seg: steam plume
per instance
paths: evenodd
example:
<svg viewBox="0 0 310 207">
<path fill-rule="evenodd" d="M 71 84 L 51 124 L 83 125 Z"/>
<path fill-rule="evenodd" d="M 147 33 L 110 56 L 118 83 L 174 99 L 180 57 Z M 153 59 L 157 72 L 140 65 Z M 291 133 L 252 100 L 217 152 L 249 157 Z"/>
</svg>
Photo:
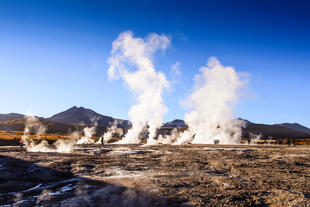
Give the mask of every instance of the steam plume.
<svg viewBox="0 0 310 207">
<path fill-rule="evenodd" d="M 241 79 L 240 76 L 233 67 L 225 67 L 214 57 L 210 57 L 206 66 L 200 68 L 200 74 L 196 75 L 195 80 L 195 90 L 189 97 L 186 103 L 194 109 L 185 115 L 185 121 L 189 127 L 188 131 L 185 131 L 177 141 L 176 144 L 189 143 L 196 143 L 209 144 L 213 143 L 213 140 L 218 140 L 223 144 L 231 144 L 240 142 L 241 134 L 241 129 L 245 123 L 241 120 L 234 120 L 234 107 L 239 97 L 239 92 L 244 83 Z"/>
<path fill-rule="evenodd" d="M 39 141 L 41 137 L 41 135 L 45 133 L 47 129 L 40 121 L 39 119 L 34 116 L 25 116 L 25 127 L 23 136 L 21 138 L 24 144 L 25 144 L 25 148 L 27 151 L 34 152 L 51 152 L 68 153 L 72 152 L 74 143 L 72 140 L 58 140 L 52 145 L 54 146 L 50 146 L 46 140 L 43 140 Z M 31 135 L 35 136 L 36 140 L 32 139 Z"/>
<path fill-rule="evenodd" d="M 95 143 L 94 139 L 91 138 L 95 135 L 96 131 L 96 129 L 97 125 L 95 125 L 91 127 L 87 127 L 83 129 L 84 135 L 85 136 L 82 136 L 78 141 L 77 139 L 77 144 L 90 144 Z"/>
<path fill-rule="evenodd" d="M 75 141 L 70 139 L 59 139 L 53 144 L 55 148 L 55 150 L 56 152 L 61 153 L 69 153 L 73 152 L 74 148 Z"/>
<path fill-rule="evenodd" d="M 156 143 L 155 141 L 154 144 L 171 144 L 175 142 L 176 142 L 179 137 L 180 133 L 178 132 L 176 128 L 174 128 L 171 132 L 171 134 L 169 135 L 159 135 Z"/>
<path fill-rule="evenodd" d="M 44 150 L 44 151 L 48 149 L 48 143 L 44 140 L 40 141 L 40 142 L 38 145 L 31 137 L 31 135 L 34 135 L 37 140 L 40 140 L 42 134 L 44 134 L 47 129 L 44 125 L 42 125 L 38 118 L 37 118 L 34 116 L 25 116 L 25 126 L 24 130 L 23 135 L 21 138 L 21 139 L 24 144 L 27 151 L 40 151 L 40 149 Z"/>
<path fill-rule="evenodd" d="M 162 94 L 164 89 L 169 88 L 169 83 L 166 79 L 166 77 L 161 71 L 157 72 L 152 62 L 152 55 L 158 50 L 165 51 L 170 42 L 169 38 L 164 35 L 159 35 L 154 33 L 150 34 L 144 39 L 134 37 L 132 32 L 128 31 L 122 33 L 113 41 L 112 46 L 111 56 L 108 60 L 109 65 L 108 74 L 110 79 L 123 79 L 135 96 L 137 101 L 136 105 L 132 106 L 128 114 L 132 123 L 132 127 L 120 142 L 121 143 L 139 143 L 139 134 L 147 124 L 149 135 L 148 142 L 152 142 L 156 134 L 156 130 L 161 126 L 163 120 L 163 116 L 167 111 L 167 109 L 163 103 Z"/>
<path fill-rule="evenodd" d="M 101 144 L 102 138 L 103 138 L 106 143 L 112 139 L 115 134 L 120 137 L 123 135 L 123 130 L 122 128 L 118 128 L 118 122 L 119 121 L 115 120 L 112 125 L 112 126 L 107 129 L 107 130 L 103 135 L 97 142 L 97 144 Z"/>
<path fill-rule="evenodd" d="M 83 136 L 79 139 L 77 140 L 77 144 L 91 144 L 95 143 L 95 139 L 94 141 L 93 137 L 96 133 L 96 131 L 98 123 L 99 117 L 96 116 L 91 119 L 91 124 L 92 122 L 93 126 L 84 128 L 83 130 L 84 136 Z"/>
<path fill-rule="evenodd" d="M 249 132 L 251 133 L 249 133 L 250 143 L 253 144 L 257 144 L 257 143 L 262 137 L 263 136 L 262 133 L 257 134 Z"/>
</svg>

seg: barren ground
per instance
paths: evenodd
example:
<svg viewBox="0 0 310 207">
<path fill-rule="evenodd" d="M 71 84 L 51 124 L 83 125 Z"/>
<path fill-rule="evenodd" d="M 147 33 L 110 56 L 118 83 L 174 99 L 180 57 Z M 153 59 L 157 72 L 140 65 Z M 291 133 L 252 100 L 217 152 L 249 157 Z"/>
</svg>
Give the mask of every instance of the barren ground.
<svg viewBox="0 0 310 207">
<path fill-rule="evenodd" d="M 68 154 L 33 152 L 20 152 L 18 147 L 0 146 L 0 205 L 31 206 L 37 205 L 42 206 L 310 206 L 310 146 L 305 146 L 290 147 L 286 146 L 262 146 L 240 145 L 236 146 L 210 145 L 192 145 L 174 146 L 162 145 L 145 147 L 136 145 L 109 145 L 101 150 L 95 145 L 76 146 L 75 153 Z"/>
</svg>

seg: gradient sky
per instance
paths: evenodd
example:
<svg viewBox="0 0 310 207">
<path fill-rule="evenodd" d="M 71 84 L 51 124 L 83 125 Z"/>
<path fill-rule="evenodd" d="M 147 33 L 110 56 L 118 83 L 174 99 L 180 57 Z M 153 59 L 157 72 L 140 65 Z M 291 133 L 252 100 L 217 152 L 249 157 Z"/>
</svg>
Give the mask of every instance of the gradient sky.
<svg viewBox="0 0 310 207">
<path fill-rule="evenodd" d="M 108 1 L 48 0 L 0 0 L 0 113 L 16 112 L 21 113 L 31 112 L 39 116 L 48 117 L 75 105 L 90 108 L 102 114 L 127 119 L 127 111 L 135 102 L 131 93 L 121 81 L 108 81 L 107 71 L 108 67 L 107 60 L 110 54 L 112 41 L 123 31 L 131 30 L 135 36 L 143 37 L 152 32 L 169 35 L 171 39 L 171 45 L 166 52 L 157 54 L 155 61 L 156 69 L 163 71 L 172 83 L 171 91 L 164 93 L 164 99 L 169 111 L 164 117 L 165 121 L 183 117 L 187 110 L 179 104 L 192 92 L 194 74 L 198 73 L 200 67 L 205 65 L 208 57 L 215 56 L 226 66 L 233 66 L 239 72 L 247 72 L 250 76 L 250 80 L 243 92 L 243 96 L 236 108 L 236 116 L 258 123 L 267 123 L 298 122 L 310 128 L 310 1 L 305 0 L 277 1 L 270 0 L 198 1 L 139 0 L 135 1 L 115 0 Z M 171 66 L 180 61 L 179 70 L 183 73 L 179 77 L 171 73 Z"/>
</svg>

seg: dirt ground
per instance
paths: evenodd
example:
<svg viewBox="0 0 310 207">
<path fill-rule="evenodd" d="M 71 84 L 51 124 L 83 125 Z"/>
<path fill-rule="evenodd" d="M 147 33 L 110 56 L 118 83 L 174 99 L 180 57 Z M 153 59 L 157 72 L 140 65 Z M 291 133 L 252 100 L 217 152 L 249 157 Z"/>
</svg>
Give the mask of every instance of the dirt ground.
<svg viewBox="0 0 310 207">
<path fill-rule="evenodd" d="M 0 205 L 15 206 L 310 206 L 310 146 L 298 146 L 294 147 L 269 145 L 236 145 L 232 146 L 216 145 L 186 145 L 178 146 L 164 145 L 152 146 L 130 145 L 109 145 L 101 149 L 96 145 L 84 145 L 75 147 L 74 153 L 67 154 L 35 152 L 20 152 L 19 147 L 0 146 Z"/>
</svg>

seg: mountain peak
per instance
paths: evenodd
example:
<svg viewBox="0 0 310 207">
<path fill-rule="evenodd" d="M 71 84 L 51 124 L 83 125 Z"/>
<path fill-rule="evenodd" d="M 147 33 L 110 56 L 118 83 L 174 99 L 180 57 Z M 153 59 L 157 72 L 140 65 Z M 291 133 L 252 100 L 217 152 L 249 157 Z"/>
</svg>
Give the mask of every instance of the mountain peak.
<svg viewBox="0 0 310 207">
<path fill-rule="evenodd" d="M 60 123 L 70 124 L 81 125 L 79 124 L 91 125 L 106 126 L 104 127 L 110 126 L 116 121 L 118 121 L 118 125 L 119 127 L 128 128 L 130 125 L 129 121 L 125 120 L 114 119 L 114 118 L 107 116 L 105 116 L 94 111 L 93 110 L 82 107 L 80 107 L 74 106 L 64 111 L 54 115 L 51 117 L 47 118 L 47 120 Z"/>
<path fill-rule="evenodd" d="M 87 109 L 83 107 L 74 106 L 68 109 L 66 110 L 87 110 Z M 89 108 L 89 110 L 90 110 L 90 109 Z"/>
</svg>

